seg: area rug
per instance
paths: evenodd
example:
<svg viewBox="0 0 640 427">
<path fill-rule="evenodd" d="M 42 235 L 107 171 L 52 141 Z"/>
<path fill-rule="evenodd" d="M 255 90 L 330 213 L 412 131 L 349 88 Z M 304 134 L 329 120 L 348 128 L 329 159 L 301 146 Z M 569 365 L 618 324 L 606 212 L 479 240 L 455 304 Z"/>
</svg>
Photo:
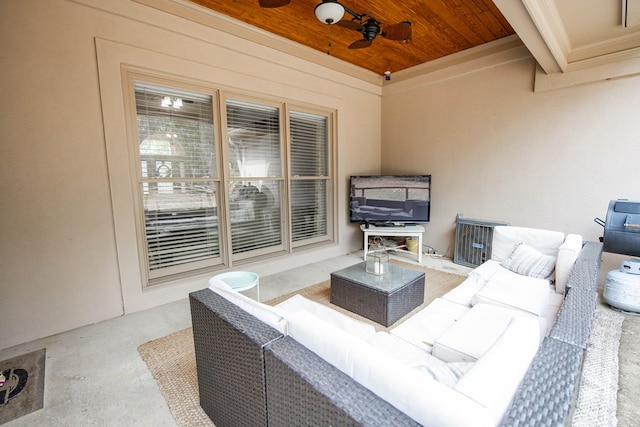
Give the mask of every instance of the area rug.
<svg viewBox="0 0 640 427">
<path fill-rule="evenodd" d="M 434 299 L 443 295 L 460 284 L 467 277 L 456 274 L 449 273 L 417 265 L 403 263 L 400 261 L 392 260 L 393 264 L 425 272 L 425 290 L 423 303 L 404 316 L 395 323 L 389 327 L 385 327 L 371 320 L 343 308 L 330 303 L 330 281 L 323 282 L 297 291 L 286 294 L 271 300 L 265 303 L 271 305 L 275 305 L 286 300 L 296 294 L 301 295 L 309 299 L 326 305 L 349 316 L 357 319 L 363 322 L 373 325 L 376 331 L 386 331 L 397 326 L 431 303 Z"/>
<path fill-rule="evenodd" d="M 573 427 L 614 427 L 618 425 L 617 416 L 617 401 L 619 369 L 618 356 L 624 316 L 614 312 L 596 310 L 593 321 L 586 354 L 583 366 L 583 372 L 572 423 Z"/>
<path fill-rule="evenodd" d="M 158 339 L 151 341 L 139 346 L 138 351 L 148 367 L 159 386 L 160 390 L 168 405 L 170 411 L 178 426 L 215 426 L 200 406 L 199 399 L 196 366 L 192 328 L 186 329 Z"/>
<path fill-rule="evenodd" d="M 0 424 L 6 423 L 20 417 L 43 408 L 44 398 L 45 361 L 46 349 L 41 349 L 0 361 Z"/>
</svg>

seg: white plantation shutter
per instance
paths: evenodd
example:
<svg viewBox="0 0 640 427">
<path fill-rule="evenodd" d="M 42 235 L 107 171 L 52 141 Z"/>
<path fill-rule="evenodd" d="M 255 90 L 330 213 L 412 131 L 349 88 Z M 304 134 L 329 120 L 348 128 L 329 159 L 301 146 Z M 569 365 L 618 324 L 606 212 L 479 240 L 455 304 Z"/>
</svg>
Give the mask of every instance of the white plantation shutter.
<svg viewBox="0 0 640 427">
<path fill-rule="evenodd" d="M 226 103 L 229 165 L 230 169 L 229 181 L 230 185 L 228 197 L 232 252 L 237 259 L 245 258 L 254 254 L 272 252 L 283 249 L 283 236 L 281 223 L 283 182 L 280 122 L 280 108 L 244 101 L 228 99 Z"/>
<path fill-rule="evenodd" d="M 148 268 L 151 279 L 168 274 L 212 265 L 220 256 L 219 228 L 217 210 L 217 196 L 219 184 L 216 168 L 212 96 L 136 82 L 135 89 L 139 154 L 138 171 L 140 191 L 143 206 Z"/>
<path fill-rule="evenodd" d="M 318 115 L 295 111 L 291 111 L 289 115 L 290 134 L 291 182 L 291 220 L 292 242 L 299 242 L 326 237 L 328 233 L 328 205 L 329 157 L 328 118 L 324 115 Z"/>
</svg>

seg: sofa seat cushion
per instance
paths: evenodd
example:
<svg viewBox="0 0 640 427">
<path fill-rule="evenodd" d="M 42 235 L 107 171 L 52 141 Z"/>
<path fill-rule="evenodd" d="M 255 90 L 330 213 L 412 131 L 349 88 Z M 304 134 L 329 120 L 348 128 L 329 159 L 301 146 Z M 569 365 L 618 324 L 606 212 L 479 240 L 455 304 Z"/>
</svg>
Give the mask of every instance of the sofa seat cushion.
<svg viewBox="0 0 640 427">
<path fill-rule="evenodd" d="M 473 295 L 482 289 L 486 284 L 488 280 L 494 273 L 493 271 L 482 274 L 482 271 L 478 272 L 478 270 L 486 270 L 494 264 L 499 265 L 499 264 L 491 261 L 487 261 L 472 271 L 466 279 L 459 285 L 449 291 L 442 296 L 444 300 L 464 306 L 471 307 Z"/>
<path fill-rule="evenodd" d="M 382 331 L 374 334 L 366 338 L 365 341 L 378 351 L 386 354 L 399 362 L 411 367 L 425 367 L 444 364 L 444 362 L 420 348 L 398 336 Z"/>
<path fill-rule="evenodd" d="M 453 388 L 462 377 L 474 366 L 474 362 L 451 362 L 418 367 L 420 370 L 432 378 L 440 383 Z"/>
<path fill-rule="evenodd" d="M 454 389 L 481 405 L 489 409 L 489 415 L 493 417 L 492 422 L 495 426 L 499 424 L 509 406 L 539 347 L 539 340 L 535 339 L 538 328 L 534 319 L 527 316 L 515 316 L 499 338 L 456 384 Z"/>
<path fill-rule="evenodd" d="M 375 350 L 371 344 L 362 341 L 357 345 L 353 346 L 351 352 L 352 378 L 418 422 L 423 425 L 443 425 L 455 427 L 472 426 L 495 426 L 491 421 L 492 417 L 486 408 L 450 387 L 437 381 L 419 368 L 413 368 L 397 360 L 385 352 Z"/>
<path fill-rule="evenodd" d="M 471 304 L 486 303 L 524 311 L 537 316 L 544 316 L 549 301 L 551 290 L 548 280 L 535 278 L 518 274 L 499 266 L 497 270 L 485 286 L 473 295 Z"/>
<path fill-rule="evenodd" d="M 287 321 L 285 317 L 285 313 L 276 307 L 272 307 L 252 299 L 240 293 L 233 289 L 223 281 L 219 280 L 210 282 L 209 289 L 226 299 L 273 328 L 285 335 L 287 334 Z"/>
<path fill-rule="evenodd" d="M 485 353 L 502 335 L 508 329 L 514 318 L 525 317 L 513 310 L 492 305 L 484 304 L 477 304 L 472 308 L 459 320 L 438 338 L 434 344 L 432 354 L 436 357 L 446 362 L 472 362 L 481 358 Z M 539 343 L 541 338 L 540 323 L 531 316 L 525 316 L 529 321 L 536 325 L 536 330 L 532 332 L 534 340 Z"/>
<path fill-rule="evenodd" d="M 274 307 L 287 315 L 300 311 L 306 311 L 322 319 L 326 322 L 357 338 L 364 338 L 375 333 L 375 329 L 373 325 L 358 320 L 320 303 L 308 299 L 300 295 L 295 295 Z"/>
<path fill-rule="evenodd" d="M 470 306 L 463 305 L 452 302 L 442 298 L 437 298 L 426 307 L 396 327 L 390 330 L 390 333 L 405 340 L 427 352 L 431 352 L 433 344 L 438 337 L 447 330 L 470 309 Z"/>
</svg>

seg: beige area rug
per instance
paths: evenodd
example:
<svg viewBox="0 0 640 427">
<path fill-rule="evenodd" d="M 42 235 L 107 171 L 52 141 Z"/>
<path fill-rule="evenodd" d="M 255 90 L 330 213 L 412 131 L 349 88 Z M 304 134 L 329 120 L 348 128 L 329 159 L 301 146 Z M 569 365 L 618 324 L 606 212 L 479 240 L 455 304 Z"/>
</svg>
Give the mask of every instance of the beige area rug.
<svg viewBox="0 0 640 427">
<path fill-rule="evenodd" d="M 617 400 L 619 373 L 618 355 L 624 316 L 618 313 L 596 310 L 593 320 L 583 367 L 582 377 L 572 422 L 572 427 L 614 427 L 618 426 L 617 411 Z"/>
<path fill-rule="evenodd" d="M 197 426 L 215 426 L 211 420 L 200 406 L 192 328 L 186 329 L 146 343 L 139 346 L 138 351 L 154 377 L 177 425 L 186 427 Z"/>
</svg>

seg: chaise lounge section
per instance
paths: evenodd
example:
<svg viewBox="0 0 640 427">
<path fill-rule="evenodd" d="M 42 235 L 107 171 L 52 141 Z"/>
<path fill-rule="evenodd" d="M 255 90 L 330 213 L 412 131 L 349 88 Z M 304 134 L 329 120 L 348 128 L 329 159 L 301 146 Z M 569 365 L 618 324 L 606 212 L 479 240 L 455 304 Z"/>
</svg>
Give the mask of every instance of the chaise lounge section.
<svg viewBox="0 0 640 427">
<path fill-rule="evenodd" d="M 370 426 L 381 424 L 405 426 L 427 424 L 472 425 L 561 425 L 567 422 L 595 307 L 601 244 L 587 242 L 568 271 L 560 269 L 566 275 L 559 300 L 557 317 L 547 326 L 548 310 L 541 316 L 517 313 L 510 308 L 482 301 L 464 309 L 481 319 L 493 316 L 500 328 L 488 346 L 466 361 L 466 352 L 455 351 L 444 357 L 453 367 L 465 366 L 456 384 L 447 386 L 435 381 L 416 381 L 416 367 L 432 364 L 439 368 L 448 363 L 436 361 L 435 357 L 399 335 L 368 331 L 366 327 L 327 313 L 328 307 L 317 308 L 313 302 L 296 299 L 263 311 L 263 305 L 242 298 L 222 286 L 217 289 L 203 289 L 190 295 L 201 406 L 218 427 L 237 425 L 299 425 L 312 424 Z M 328 342 L 336 342 L 344 331 L 340 348 L 349 347 L 348 352 L 337 351 Z M 501 365 L 515 370 L 513 374 L 494 376 Z M 400 383 L 398 388 L 389 384 L 394 377 Z M 475 324 L 471 315 L 468 324 Z M 471 274 L 468 280 L 478 279 Z"/>
</svg>

